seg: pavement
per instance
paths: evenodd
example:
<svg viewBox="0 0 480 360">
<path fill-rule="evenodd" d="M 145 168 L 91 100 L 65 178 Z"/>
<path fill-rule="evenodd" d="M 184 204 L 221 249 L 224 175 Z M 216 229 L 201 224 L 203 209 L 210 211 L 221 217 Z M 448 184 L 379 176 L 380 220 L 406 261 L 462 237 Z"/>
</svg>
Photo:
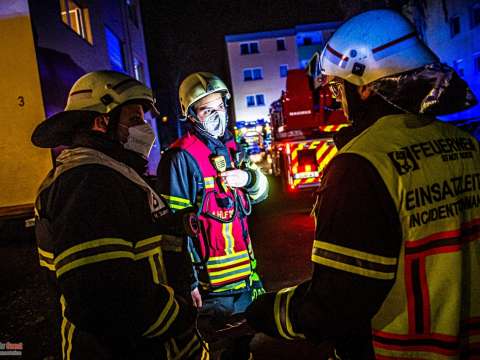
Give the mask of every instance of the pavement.
<svg viewBox="0 0 480 360">
<path fill-rule="evenodd" d="M 21 233 L 13 233 L 0 224 L 0 342 L 22 342 L 24 347 L 21 359 L 54 360 L 59 358 L 57 349 L 58 337 L 49 324 L 53 316 L 55 301 L 49 294 L 45 280 L 39 270 L 33 228 Z M 271 291 L 296 284 L 307 279 L 310 275 L 311 265 L 309 260 L 314 233 L 314 220 L 309 214 L 314 202 L 313 193 L 283 194 L 280 189 L 280 180 L 269 176 L 271 186 L 269 199 L 255 207 L 249 219 L 250 228 L 259 271 L 262 276 L 266 289 Z M 274 339 L 262 334 L 256 334 L 251 344 L 252 351 L 256 360 L 322 359 L 322 349 L 316 348 L 303 341 L 286 342 Z"/>
</svg>

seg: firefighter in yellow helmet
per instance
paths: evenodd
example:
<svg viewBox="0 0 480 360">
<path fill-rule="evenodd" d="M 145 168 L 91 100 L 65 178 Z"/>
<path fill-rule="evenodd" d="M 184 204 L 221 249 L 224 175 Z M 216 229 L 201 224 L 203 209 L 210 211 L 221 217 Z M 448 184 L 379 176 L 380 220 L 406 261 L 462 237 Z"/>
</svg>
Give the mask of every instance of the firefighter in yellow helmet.
<svg viewBox="0 0 480 360">
<path fill-rule="evenodd" d="M 156 111 L 151 90 L 133 78 L 114 71 L 97 71 L 86 74 L 76 81 L 69 94 L 65 110 L 50 117 L 37 126 L 32 136 L 34 145 L 45 148 L 67 146 L 56 159 L 54 167 L 40 186 L 36 203 L 37 217 L 36 231 L 40 264 L 46 274 L 58 304 L 58 318 L 56 329 L 61 339 L 59 351 L 62 359 L 191 359 L 202 357 L 202 345 L 194 330 L 195 309 L 175 293 L 168 283 L 180 268 L 190 266 L 188 254 L 183 248 L 181 238 L 164 235 L 167 230 L 166 222 L 174 219 L 161 199 L 143 179 L 149 152 L 155 138 L 153 131 L 144 120 L 144 111 Z M 209 358 L 206 351 L 203 358 Z"/>
<path fill-rule="evenodd" d="M 176 142 L 162 158 L 158 172 L 158 192 L 167 202 L 174 212 L 193 205 L 198 208 L 199 222 L 201 229 L 197 237 L 187 239 L 194 264 L 191 285 L 191 296 L 200 313 L 200 325 L 204 324 L 211 328 L 222 328 L 230 315 L 243 313 L 254 297 L 264 291 L 256 270 L 256 265 L 248 229 L 247 218 L 251 211 L 251 205 L 264 200 L 268 194 L 268 185 L 265 175 L 240 152 L 228 127 L 227 102 L 231 96 L 224 82 L 214 74 L 199 71 L 188 76 L 182 82 L 179 89 L 179 97 L 182 113 L 189 125 L 188 132 Z M 248 359 L 250 355 L 248 344 L 250 340 L 249 335 L 238 339 L 222 353 L 222 359 Z M 205 330 L 205 326 L 201 326 L 201 330 Z"/>
<path fill-rule="evenodd" d="M 401 14 L 388 10 L 374 10 L 357 15 L 344 23 L 328 41 L 318 64 L 316 82 L 328 86 L 340 98 L 353 125 L 337 138 L 338 153 L 326 169 L 315 208 L 316 227 L 311 258 L 314 268 L 311 280 L 295 286 L 261 296 L 247 309 L 247 319 L 251 326 L 270 335 L 287 339 L 305 338 L 315 344 L 328 340 L 336 343 L 337 355 L 342 359 L 460 359 L 472 359 L 478 355 L 479 340 L 476 329 L 480 326 L 480 152 L 477 140 L 458 128 L 435 119 L 437 115 L 460 111 L 477 103 L 465 82 L 449 67 L 440 63 L 432 51 L 419 40 L 411 24 Z"/>
</svg>

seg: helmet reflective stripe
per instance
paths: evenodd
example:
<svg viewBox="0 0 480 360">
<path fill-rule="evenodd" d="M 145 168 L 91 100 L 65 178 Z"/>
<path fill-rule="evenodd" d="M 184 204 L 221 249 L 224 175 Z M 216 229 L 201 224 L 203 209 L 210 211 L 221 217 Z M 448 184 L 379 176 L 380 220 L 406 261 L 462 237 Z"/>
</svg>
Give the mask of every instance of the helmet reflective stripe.
<svg viewBox="0 0 480 360">
<path fill-rule="evenodd" d="M 206 72 L 198 72 L 189 75 L 181 82 L 179 89 L 179 99 L 183 116 L 187 116 L 192 105 L 199 100 L 213 93 L 217 93 L 218 92 L 223 93 L 226 99 L 230 99 L 230 94 L 228 88 L 222 80 L 214 74 Z"/>
<path fill-rule="evenodd" d="M 326 53 L 325 55 L 328 60 L 334 64 L 342 68 L 345 68 L 349 59 L 348 56 L 344 55 L 340 53 L 334 49 L 328 44 L 326 46 Z"/>
<path fill-rule="evenodd" d="M 413 33 L 408 34 L 390 42 L 373 49 L 372 50 L 373 56 L 376 61 L 378 61 L 398 51 L 402 48 L 406 48 L 411 45 L 411 43 L 416 40 L 414 39 L 417 33 L 413 32 Z"/>
<path fill-rule="evenodd" d="M 74 92 L 69 95 L 70 98 L 81 99 L 88 99 L 92 97 L 93 90 L 80 90 Z"/>
<path fill-rule="evenodd" d="M 73 110 L 96 111 L 102 113 L 108 113 L 118 106 L 128 101 L 132 101 L 136 100 L 147 105 L 157 115 L 157 111 L 154 105 L 154 99 L 151 90 L 140 82 L 122 73 L 114 71 L 97 71 L 86 74 L 76 81 L 70 92 L 65 110 Z"/>
<path fill-rule="evenodd" d="M 400 14 L 392 10 L 371 10 L 353 17 L 344 23 L 332 36 L 323 50 L 320 59 L 320 68 L 323 75 L 337 76 L 358 86 L 368 84 L 383 77 L 412 70 L 439 61 L 435 55 L 416 35 L 415 30 L 410 22 Z"/>
</svg>

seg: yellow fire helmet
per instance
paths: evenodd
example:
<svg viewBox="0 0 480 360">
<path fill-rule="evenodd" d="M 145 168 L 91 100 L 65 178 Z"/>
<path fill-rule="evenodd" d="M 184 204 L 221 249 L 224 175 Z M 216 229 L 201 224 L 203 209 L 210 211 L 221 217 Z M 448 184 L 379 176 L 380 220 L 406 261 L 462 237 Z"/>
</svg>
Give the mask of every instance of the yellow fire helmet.
<svg viewBox="0 0 480 360">
<path fill-rule="evenodd" d="M 70 90 L 65 110 L 50 117 L 39 124 L 32 134 L 32 141 L 34 145 L 41 147 L 55 147 L 61 145 L 70 145 L 76 127 L 91 116 L 98 114 L 109 113 L 117 107 L 128 102 L 136 102 L 142 104 L 146 111 L 150 111 L 155 115 L 159 115 L 154 103 L 152 90 L 140 82 L 129 76 L 119 72 L 106 70 L 92 72 L 85 74 L 76 81 Z"/>
<path fill-rule="evenodd" d="M 150 89 L 140 82 L 129 76 L 119 72 L 113 71 L 96 71 L 87 74 L 78 79 L 72 87 L 69 94 L 65 111 L 74 110 L 83 110 L 96 111 L 100 113 L 108 113 L 118 106 L 128 101 L 137 100 L 144 103 L 149 110 L 156 111 L 154 104 L 154 100 L 151 89 Z"/>
<path fill-rule="evenodd" d="M 368 11 L 355 16 L 345 22 L 332 36 L 323 50 L 318 65 L 320 71 L 310 70 L 314 73 L 320 72 L 321 76 L 338 77 L 358 86 L 365 85 L 384 77 L 409 71 L 438 61 L 438 57 L 419 39 L 413 26 L 406 18 L 396 11 L 384 9 Z"/>
<path fill-rule="evenodd" d="M 220 92 L 225 96 L 227 100 L 231 97 L 229 90 L 222 80 L 214 74 L 206 72 L 196 72 L 186 77 L 182 82 L 179 88 L 179 98 L 182 114 L 186 119 L 190 108 L 194 103 L 210 94 Z"/>
</svg>

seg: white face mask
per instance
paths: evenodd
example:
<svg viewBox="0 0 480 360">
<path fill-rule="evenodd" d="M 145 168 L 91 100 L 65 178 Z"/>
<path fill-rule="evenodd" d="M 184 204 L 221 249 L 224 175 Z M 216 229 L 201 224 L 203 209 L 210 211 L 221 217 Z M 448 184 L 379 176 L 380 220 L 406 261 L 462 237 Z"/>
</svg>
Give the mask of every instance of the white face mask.
<svg viewBox="0 0 480 360">
<path fill-rule="evenodd" d="M 227 118 L 225 111 L 214 111 L 207 116 L 205 120 L 200 125 L 212 136 L 216 138 L 223 136 L 226 128 Z"/>
<path fill-rule="evenodd" d="M 131 150 L 139 154 L 144 158 L 147 159 L 156 138 L 153 130 L 149 124 L 145 123 L 140 125 L 133 126 L 128 128 L 129 134 L 127 140 L 122 146 L 126 149 Z"/>
</svg>

